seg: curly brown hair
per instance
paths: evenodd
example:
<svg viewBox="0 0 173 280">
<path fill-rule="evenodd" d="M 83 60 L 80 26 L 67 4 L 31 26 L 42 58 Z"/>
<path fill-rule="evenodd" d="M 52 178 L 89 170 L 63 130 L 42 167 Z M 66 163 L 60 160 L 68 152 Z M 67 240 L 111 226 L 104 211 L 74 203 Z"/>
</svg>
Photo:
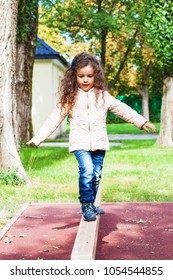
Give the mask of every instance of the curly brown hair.
<svg viewBox="0 0 173 280">
<path fill-rule="evenodd" d="M 65 108 L 67 106 L 68 110 L 68 114 L 71 115 L 72 114 L 72 110 L 77 98 L 78 85 L 76 77 L 76 72 L 79 68 L 80 69 L 89 65 L 93 67 L 94 71 L 94 86 L 96 98 L 96 102 L 97 102 L 99 94 L 103 94 L 104 96 L 104 92 L 106 89 L 106 85 L 104 72 L 103 68 L 100 63 L 95 57 L 88 53 L 84 52 L 83 53 L 76 55 L 73 60 L 72 63 L 67 70 L 61 83 L 61 86 L 60 91 L 61 95 L 60 100 L 61 106 Z"/>
</svg>

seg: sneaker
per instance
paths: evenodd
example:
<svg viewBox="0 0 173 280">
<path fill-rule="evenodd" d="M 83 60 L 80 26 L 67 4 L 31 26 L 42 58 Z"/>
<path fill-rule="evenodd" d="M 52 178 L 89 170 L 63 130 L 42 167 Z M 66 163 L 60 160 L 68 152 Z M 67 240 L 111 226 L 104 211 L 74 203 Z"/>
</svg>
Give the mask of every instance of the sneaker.
<svg viewBox="0 0 173 280">
<path fill-rule="evenodd" d="M 96 214 L 94 212 L 93 208 L 93 204 L 91 203 L 83 203 L 82 206 L 82 212 L 84 220 L 89 221 L 95 221 L 96 219 Z"/>
<path fill-rule="evenodd" d="M 96 207 L 93 203 L 93 208 L 94 212 L 96 215 L 100 215 L 105 213 L 103 209 L 99 207 Z"/>
</svg>

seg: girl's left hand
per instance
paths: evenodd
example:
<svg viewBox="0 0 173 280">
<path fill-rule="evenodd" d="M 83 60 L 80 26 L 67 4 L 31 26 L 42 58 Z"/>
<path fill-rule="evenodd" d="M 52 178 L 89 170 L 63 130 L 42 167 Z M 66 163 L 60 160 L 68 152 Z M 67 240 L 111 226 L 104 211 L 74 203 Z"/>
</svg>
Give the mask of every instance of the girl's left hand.
<svg viewBox="0 0 173 280">
<path fill-rule="evenodd" d="M 38 148 L 37 147 L 39 146 L 35 145 L 35 143 L 31 141 L 33 140 L 29 140 L 26 144 L 26 146 L 30 146 Z"/>
<path fill-rule="evenodd" d="M 150 128 L 153 133 L 156 132 L 156 127 L 151 123 L 147 121 L 142 127 L 141 129 L 145 130 L 148 134 L 150 132 L 149 130 Z"/>
</svg>

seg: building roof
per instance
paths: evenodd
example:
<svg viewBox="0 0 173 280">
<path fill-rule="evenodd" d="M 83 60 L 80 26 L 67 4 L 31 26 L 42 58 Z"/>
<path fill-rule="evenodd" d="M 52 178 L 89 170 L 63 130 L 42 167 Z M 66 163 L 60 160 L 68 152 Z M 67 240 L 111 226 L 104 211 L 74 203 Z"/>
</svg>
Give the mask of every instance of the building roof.
<svg viewBox="0 0 173 280">
<path fill-rule="evenodd" d="M 51 47 L 43 40 L 37 37 L 37 42 L 35 55 L 35 59 L 57 59 L 65 66 L 69 65 L 68 64 L 68 63 L 65 58 L 61 55 L 60 54 L 60 53 L 56 51 Z"/>
</svg>

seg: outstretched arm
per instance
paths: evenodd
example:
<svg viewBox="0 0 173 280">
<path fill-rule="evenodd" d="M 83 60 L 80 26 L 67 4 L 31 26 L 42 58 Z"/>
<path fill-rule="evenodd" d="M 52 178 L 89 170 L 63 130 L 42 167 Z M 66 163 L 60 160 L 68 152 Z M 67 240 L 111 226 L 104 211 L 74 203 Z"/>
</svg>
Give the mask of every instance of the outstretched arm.
<svg viewBox="0 0 173 280">
<path fill-rule="evenodd" d="M 127 122 L 131 123 L 140 129 L 142 129 L 149 133 L 151 128 L 153 133 L 156 132 L 156 127 L 152 124 L 145 118 L 141 115 L 139 114 L 129 106 L 112 96 L 107 92 L 104 94 L 107 94 L 108 106 L 108 110 L 112 112 L 114 114 L 118 116 Z"/>
<path fill-rule="evenodd" d="M 27 146 L 31 145 L 37 147 L 39 146 L 41 142 L 42 142 L 49 137 L 48 136 L 52 134 L 55 130 L 65 118 L 66 116 L 66 111 L 65 109 L 61 111 L 61 109 L 58 105 L 58 107 L 56 107 L 47 119 L 43 124 L 39 130 L 33 138 L 26 143 Z"/>
</svg>

